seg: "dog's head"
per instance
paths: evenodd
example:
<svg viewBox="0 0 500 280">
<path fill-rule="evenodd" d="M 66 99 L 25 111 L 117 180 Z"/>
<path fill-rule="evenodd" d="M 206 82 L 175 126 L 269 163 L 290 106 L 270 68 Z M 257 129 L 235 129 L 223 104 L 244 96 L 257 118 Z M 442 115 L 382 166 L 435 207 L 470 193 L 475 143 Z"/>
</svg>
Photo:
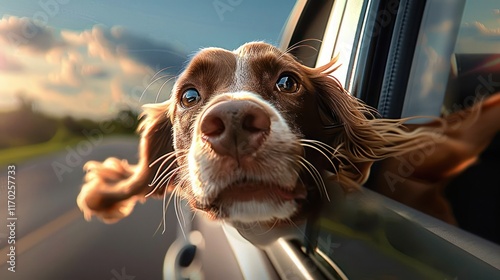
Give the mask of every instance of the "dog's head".
<svg viewBox="0 0 500 280">
<path fill-rule="evenodd" d="M 324 169 L 347 175 L 336 179 L 352 182 L 361 182 L 366 176 L 368 163 L 341 152 L 347 148 L 354 153 L 363 147 L 356 144 L 352 132 L 353 127 L 366 120 L 367 109 L 345 92 L 337 80 L 328 75 L 333 63 L 321 68 L 314 69 L 303 66 L 292 56 L 268 44 L 258 42 L 246 44 L 232 52 L 217 48 L 204 49 L 193 58 L 176 82 L 170 99 L 165 103 L 153 105 L 169 117 L 173 128 L 172 138 L 176 159 L 176 167 L 170 166 L 171 172 L 159 172 L 168 176 L 169 180 L 155 180 L 175 185 L 175 192 L 187 198 L 193 208 L 207 212 L 212 218 L 241 222 L 272 222 L 289 219 L 297 215 L 312 197 L 322 192 L 320 172 Z"/>
<path fill-rule="evenodd" d="M 334 180 L 346 190 L 353 190 L 367 179 L 370 166 L 374 161 L 406 153 L 423 141 L 428 141 L 432 133 L 417 129 L 409 130 L 403 124 L 404 120 L 392 120 L 376 118 L 372 110 L 346 92 L 337 80 L 330 75 L 334 70 L 334 61 L 320 68 L 310 68 L 302 65 L 291 55 L 268 44 L 258 42 L 246 44 L 234 51 L 212 48 L 201 50 L 191 61 L 177 80 L 170 99 L 162 103 L 146 105 L 144 115 L 139 129 L 141 136 L 139 163 L 135 166 L 111 157 L 103 162 L 88 162 L 85 167 L 89 171 L 77 201 L 87 218 L 96 215 L 108 222 L 117 221 L 131 212 L 135 202 L 151 195 L 165 195 L 169 190 L 175 195 L 187 199 L 193 208 L 207 213 L 210 217 L 236 223 L 273 223 L 296 219 L 309 212 L 310 206 L 318 205 L 322 195 L 327 198 L 322 173 L 329 171 L 329 180 Z"/>
</svg>

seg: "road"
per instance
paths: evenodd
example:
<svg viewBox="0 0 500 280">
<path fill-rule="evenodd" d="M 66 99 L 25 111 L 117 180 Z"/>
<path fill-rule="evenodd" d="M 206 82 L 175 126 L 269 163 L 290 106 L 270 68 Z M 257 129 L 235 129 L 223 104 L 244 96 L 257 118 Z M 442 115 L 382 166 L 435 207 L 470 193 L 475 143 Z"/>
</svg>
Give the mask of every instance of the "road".
<svg viewBox="0 0 500 280">
<path fill-rule="evenodd" d="M 82 165 L 88 160 L 101 160 L 109 156 L 114 156 L 127 159 L 131 162 L 137 162 L 137 138 L 111 138 L 95 143 L 85 140 L 74 148 L 67 148 L 61 152 L 15 165 L 16 196 L 14 201 L 16 221 L 8 220 L 7 213 L 7 166 L 0 167 L 0 279 L 56 279 L 116 279 L 161 279 L 162 264 L 167 249 L 176 236 L 177 221 L 173 210 L 167 211 L 167 230 L 164 234 L 155 232 L 162 219 L 161 201 L 149 201 L 143 205 L 138 205 L 130 217 L 112 225 L 106 225 L 95 219 L 90 222 L 85 221 L 76 204 L 76 200 L 83 178 Z M 10 252 L 9 237 L 15 238 L 15 273 L 8 270 L 11 265 L 7 262 Z M 8 228 L 10 222 L 15 222 L 15 234 Z"/>
</svg>

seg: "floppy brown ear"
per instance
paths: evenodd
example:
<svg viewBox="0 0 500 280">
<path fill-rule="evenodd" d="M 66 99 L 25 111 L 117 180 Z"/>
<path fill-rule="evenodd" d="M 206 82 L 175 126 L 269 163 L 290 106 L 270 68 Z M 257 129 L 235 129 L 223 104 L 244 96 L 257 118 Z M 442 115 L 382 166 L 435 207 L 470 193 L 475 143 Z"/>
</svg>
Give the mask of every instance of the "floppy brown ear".
<svg viewBox="0 0 500 280">
<path fill-rule="evenodd" d="M 372 110 L 363 104 L 358 100 L 346 92 L 338 80 L 328 74 L 331 72 L 325 72 L 326 68 L 322 68 L 310 69 L 312 79 L 311 80 L 315 89 L 316 99 L 324 128 L 324 133 L 330 136 L 322 140 L 337 151 L 331 156 L 339 163 L 334 172 L 334 179 L 339 181 L 345 191 L 351 191 L 359 188 L 359 185 L 365 182 L 368 177 L 373 162 L 370 155 L 371 149 L 365 141 L 360 133 L 354 131 L 360 124 L 368 122 L 368 116 L 372 116 Z"/>
<path fill-rule="evenodd" d="M 379 188 L 390 183 L 390 189 L 394 189 L 394 184 L 405 182 L 409 177 L 422 182 L 433 183 L 442 180 L 446 180 L 458 174 L 477 161 L 480 155 L 487 147 L 500 130 L 500 94 L 496 93 L 471 107 L 448 115 L 436 121 L 420 124 L 408 125 L 409 129 L 429 128 L 438 127 L 436 136 L 426 145 L 420 145 L 413 152 L 409 151 L 396 158 L 390 158 L 383 161 L 380 168 L 383 172 L 385 184 L 379 182 Z M 409 169 L 402 172 L 402 168 Z"/>
<path fill-rule="evenodd" d="M 109 158 L 102 162 L 88 161 L 83 168 L 87 171 L 81 191 L 77 198 L 77 204 L 84 213 L 84 217 L 88 220 L 94 215 L 108 223 L 113 223 L 129 215 L 137 201 L 146 201 L 145 195 L 152 191 L 160 195 L 169 188 L 165 185 L 154 189 L 149 185 L 157 172 L 175 168 L 175 156 L 165 164 L 152 164 L 157 158 L 173 153 L 172 124 L 167 112 L 170 104 L 167 100 L 165 103 L 153 104 L 144 106 L 144 111 L 138 131 L 141 136 L 139 148 L 139 162 L 135 165 L 131 165 L 125 160 L 120 160 L 116 158 Z"/>
<path fill-rule="evenodd" d="M 335 177 L 345 189 L 350 190 L 355 189 L 367 180 L 373 162 L 379 160 L 403 154 L 415 149 L 423 143 L 431 141 L 435 132 L 433 128 L 422 127 L 414 130 L 408 129 L 404 124 L 405 120 L 382 119 L 377 117 L 376 110 L 368 106 L 347 92 L 342 86 L 338 80 L 331 76 L 335 60 L 331 63 L 319 68 L 312 69 L 308 67 L 306 70 L 313 86 L 318 105 L 323 112 L 332 114 L 331 119 L 337 123 L 336 128 L 331 131 L 336 133 L 327 144 L 334 148 L 333 158 L 339 162 L 335 173 Z"/>
</svg>

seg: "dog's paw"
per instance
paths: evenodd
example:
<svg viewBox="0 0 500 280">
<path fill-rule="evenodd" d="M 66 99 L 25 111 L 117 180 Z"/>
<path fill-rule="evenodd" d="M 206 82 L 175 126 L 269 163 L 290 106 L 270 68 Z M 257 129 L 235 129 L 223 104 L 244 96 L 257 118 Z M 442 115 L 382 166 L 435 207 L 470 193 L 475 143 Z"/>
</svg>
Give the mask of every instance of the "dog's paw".
<svg viewBox="0 0 500 280">
<path fill-rule="evenodd" d="M 114 158 L 110 158 L 102 162 L 90 161 L 84 167 L 86 173 L 85 178 L 85 182 L 77 198 L 77 204 L 83 213 L 86 220 L 90 220 L 94 215 L 106 223 L 114 223 L 129 215 L 132 211 L 137 201 L 145 202 L 145 198 L 137 195 L 132 196 L 128 194 L 129 187 L 127 183 L 128 179 L 133 173 L 133 168 L 125 161 Z"/>
</svg>

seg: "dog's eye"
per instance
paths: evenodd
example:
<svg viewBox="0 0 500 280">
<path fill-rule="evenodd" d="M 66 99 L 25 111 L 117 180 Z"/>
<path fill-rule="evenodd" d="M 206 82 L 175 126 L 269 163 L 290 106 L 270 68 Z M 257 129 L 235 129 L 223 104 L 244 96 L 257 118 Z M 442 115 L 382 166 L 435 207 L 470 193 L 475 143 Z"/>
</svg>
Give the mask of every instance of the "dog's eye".
<svg viewBox="0 0 500 280">
<path fill-rule="evenodd" d="M 201 99 L 201 97 L 199 93 L 196 89 L 192 88 L 187 90 L 183 93 L 181 100 L 181 103 L 182 107 L 187 108 L 189 108 L 197 104 Z"/>
<path fill-rule="evenodd" d="M 276 87 L 280 92 L 289 93 L 294 93 L 298 91 L 299 89 L 299 84 L 296 80 L 296 79 L 289 75 L 284 75 L 280 77 L 276 83 Z"/>
</svg>

